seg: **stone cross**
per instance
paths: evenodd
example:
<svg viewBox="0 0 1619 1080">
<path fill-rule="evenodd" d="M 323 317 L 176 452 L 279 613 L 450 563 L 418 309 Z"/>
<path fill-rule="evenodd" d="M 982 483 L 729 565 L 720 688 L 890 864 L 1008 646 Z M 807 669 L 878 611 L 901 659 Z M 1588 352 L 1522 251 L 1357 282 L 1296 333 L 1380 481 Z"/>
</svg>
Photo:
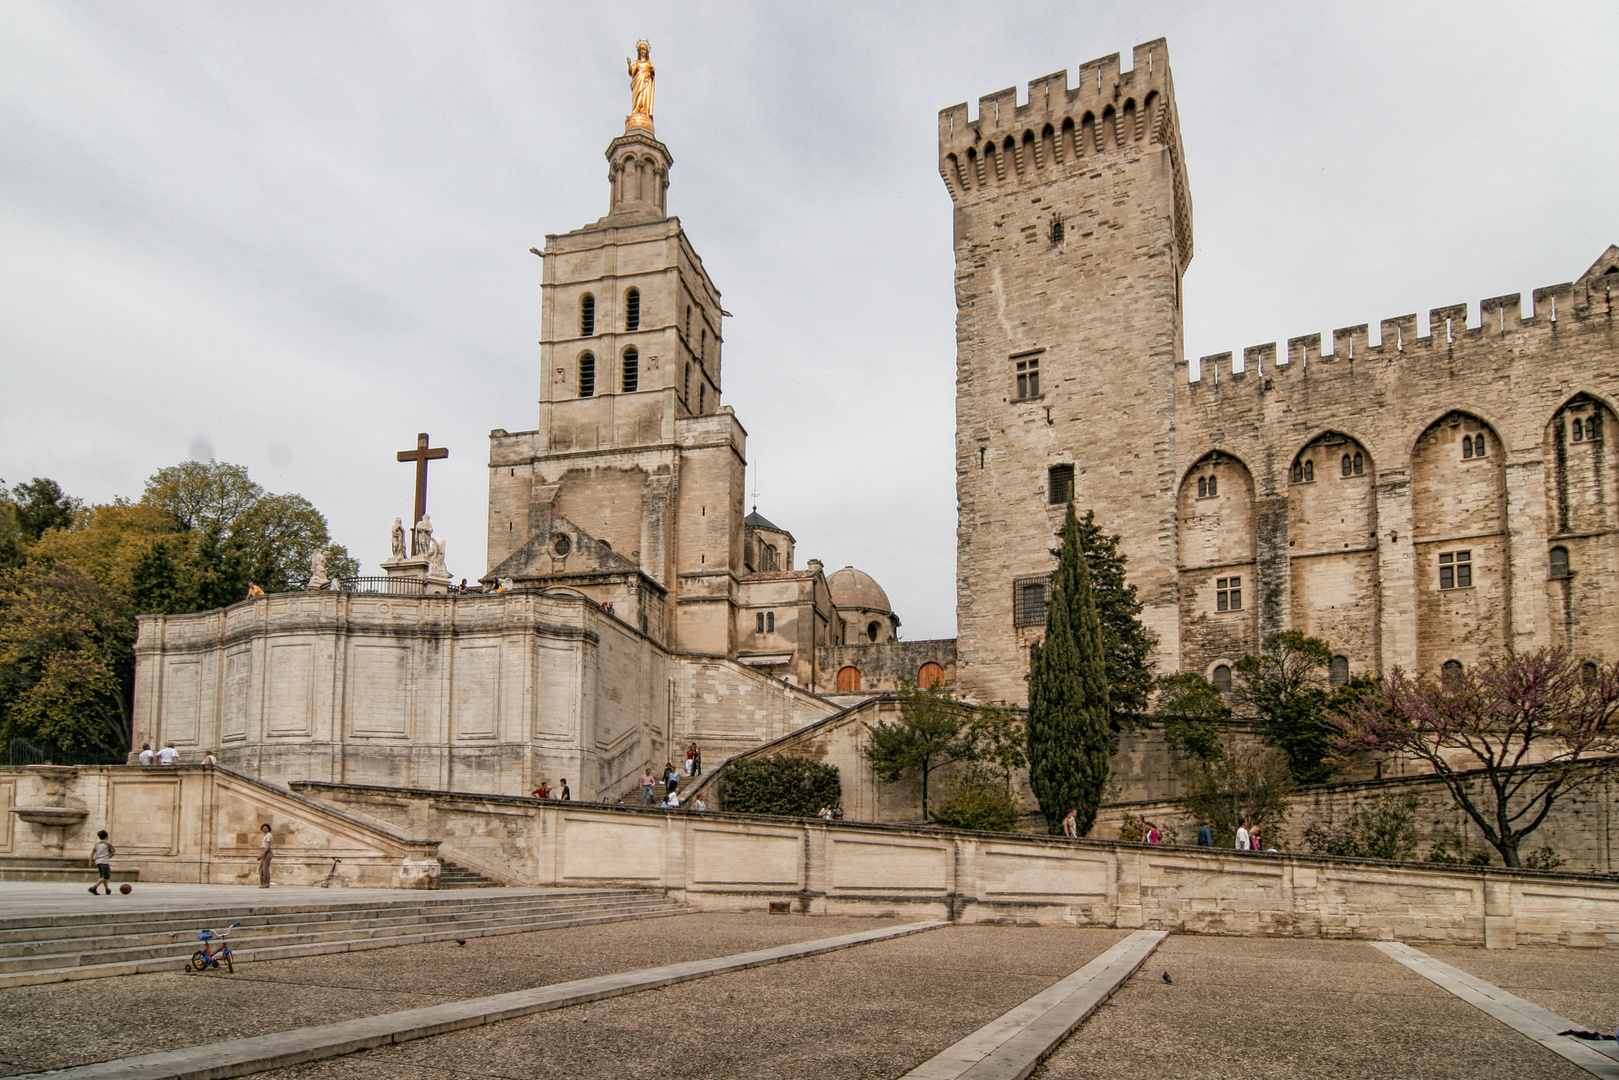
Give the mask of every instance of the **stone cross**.
<svg viewBox="0 0 1619 1080">
<path fill-rule="evenodd" d="M 428 461 L 447 458 L 449 451 L 445 448 L 429 448 L 430 439 L 427 433 L 418 433 L 416 449 L 397 452 L 397 460 L 401 462 L 414 461 L 416 466 L 415 510 L 412 522 L 420 522 L 426 515 L 427 471 Z"/>
</svg>

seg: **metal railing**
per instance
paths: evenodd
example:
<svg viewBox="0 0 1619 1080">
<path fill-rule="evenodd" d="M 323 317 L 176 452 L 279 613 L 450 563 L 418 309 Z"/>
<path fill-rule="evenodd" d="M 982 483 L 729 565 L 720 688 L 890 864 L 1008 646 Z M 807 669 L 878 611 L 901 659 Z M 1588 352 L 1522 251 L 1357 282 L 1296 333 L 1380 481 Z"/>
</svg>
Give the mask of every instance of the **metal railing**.
<svg viewBox="0 0 1619 1080">
<path fill-rule="evenodd" d="M 426 593 L 427 579 L 411 577 L 364 576 L 341 579 L 342 591 L 347 593 L 401 596 L 421 596 Z"/>
</svg>

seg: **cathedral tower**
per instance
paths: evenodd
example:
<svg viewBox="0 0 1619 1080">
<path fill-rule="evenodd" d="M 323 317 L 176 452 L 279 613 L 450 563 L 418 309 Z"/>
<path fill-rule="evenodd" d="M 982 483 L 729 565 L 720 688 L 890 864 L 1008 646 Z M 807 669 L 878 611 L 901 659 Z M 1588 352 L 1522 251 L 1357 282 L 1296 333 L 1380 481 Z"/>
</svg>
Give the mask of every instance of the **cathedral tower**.
<svg viewBox="0 0 1619 1080">
<path fill-rule="evenodd" d="M 1181 277 L 1192 255 L 1192 216 L 1165 41 L 1136 46 L 1131 71 L 1121 71 L 1117 54 L 1084 64 L 1071 88 L 1064 71 L 1030 82 L 1028 102 L 1019 106 L 1015 88 L 981 98 L 976 118 L 963 103 L 939 113 L 940 168 L 954 203 L 958 360 L 957 412 L 959 680 L 976 699 L 1027 702 L 1028 647 L 1043 634 L 1055 536 L 1070 496 L 1081 514 L 1094 507 L 1103 530 L 1119 534 L 1162 657 L 1177 656 L 1175 380 L 1182 366 Z"/>
</svg>

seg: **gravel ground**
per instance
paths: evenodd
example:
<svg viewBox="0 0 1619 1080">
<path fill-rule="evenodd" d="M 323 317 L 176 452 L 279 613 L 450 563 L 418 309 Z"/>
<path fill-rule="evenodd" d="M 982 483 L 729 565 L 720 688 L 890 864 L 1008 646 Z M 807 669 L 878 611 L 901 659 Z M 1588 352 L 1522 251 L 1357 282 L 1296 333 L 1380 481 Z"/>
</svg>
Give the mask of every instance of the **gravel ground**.
<svg viewBox="0 0 1619 1080">
<path fill-rule="evenodd" d="M 1548 948 L 1523 948 L 1512 950 L 1492 950 L 1452 947 L 1423 947 L 1433 957 L 1566 1017 L 1577 1028 L 1614 1034 L 1619 1025 L 1619 959 L 1612 950 Z"/>
<path fill-rule="evenodd" d="M 1125 935 L 1119 930 L 961 926 L 775 966 L 556 1011 L 261 1075 L 267 1080 L 421 1078 L 569 1078 L 573 1080 L 675 1080 L 679 1078 L 769 1080 L 854 1080 L 898 1076 L 1090 960 Z"/>
<path fill-rule="evenodd" d="M 1590 1075 L 1360 942 L 1177 936 L 1168 937 L 1141 970 L 1034 1074 L 1041 1080 L 1176 1080 L 1182 1078 L 1261 1080 L 1315 1076 L 1346 1080 L 1454 1078 L 1458 1080 L 1588 1080 Z M 1174 977 L 1173 985 L 1161 981 L 1165 969 Z"/>
<path fill-rule="evenodd" d="M 450 942 L 241 964 L 234 974 L 159 973 L 0 989 L 0 1077 L 389 1012 L 624 971 L 723 955 L 899 924 L 902 920 L 719 914 L 695 914 L 468 940 L 465 948 Z"/>
</svg>

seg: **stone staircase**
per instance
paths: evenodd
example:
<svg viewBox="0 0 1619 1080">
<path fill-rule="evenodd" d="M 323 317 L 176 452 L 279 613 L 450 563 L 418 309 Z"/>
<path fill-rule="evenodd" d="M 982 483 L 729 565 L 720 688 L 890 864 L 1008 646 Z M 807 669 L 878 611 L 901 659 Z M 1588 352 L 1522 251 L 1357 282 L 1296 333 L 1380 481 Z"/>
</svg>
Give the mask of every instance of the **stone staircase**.
<svg viewBox="0 0 1619 1080">
<path fill-rule="evenodd" d="M 438 889 L 498 888 L 503 886 L 503 882 L 486 876 L 476 871 L 445 858 L 440 854 L 441 870 L 438 882 Z"/>
<path fill-rule="evenodd" d="M 503 889 L 455 896 L 426 891 L 418 898 L 303 904 L 244 903 L 240 908 L 208 908 L 0 918 L 0 987 L 159 971 L 179 971 L 196 947 L 196 933 L 205 928 L 221 929 L 238 919 L 243 923 L 230 937 L 236 962 L 278 959 L 604 923 L 679 914 L 687 910 L 668 899 L 661 890 L 588 889 L 536 892 Z"/>
<path fill-rule="evenodd" d="M 98 879 L 97 870 L 82 859 L 68 858 L 44 858 L 0 857 L 0 882 L 69 882 L 82 881 L 88 887 Z M 113 882 L 140 881 L 138 869 L 118 867 L 115 862 L 110 876 Z"/>
</svg>

